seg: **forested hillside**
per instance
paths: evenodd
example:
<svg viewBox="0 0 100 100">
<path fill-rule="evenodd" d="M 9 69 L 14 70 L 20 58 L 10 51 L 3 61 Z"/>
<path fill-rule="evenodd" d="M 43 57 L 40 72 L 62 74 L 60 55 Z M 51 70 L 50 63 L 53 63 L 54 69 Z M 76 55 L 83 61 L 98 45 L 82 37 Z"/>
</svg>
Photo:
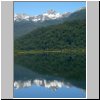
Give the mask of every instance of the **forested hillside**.
<svg viewBox="0 0 100 100">
<path fill-rule="evenodd" d="M 74 48 L 85 48 L 86 42 L 86 20 L 84 19 L 85 20 L 81 20 L 77 19 L 79 20 L 67 21 L 66 21 L 63 23 L 58 25 L 54 25 L 43 28 L 45 27 L 43 27 L 36 30 L 31 31 L 31 32 L 26 35 L 15 40 L 15 46 L 14 44 L 15 50 L 40 50 L 42 49 L 43 50 L 48 50 L 48 49 L 52 50 L 57 49 Z"/>
</svg>

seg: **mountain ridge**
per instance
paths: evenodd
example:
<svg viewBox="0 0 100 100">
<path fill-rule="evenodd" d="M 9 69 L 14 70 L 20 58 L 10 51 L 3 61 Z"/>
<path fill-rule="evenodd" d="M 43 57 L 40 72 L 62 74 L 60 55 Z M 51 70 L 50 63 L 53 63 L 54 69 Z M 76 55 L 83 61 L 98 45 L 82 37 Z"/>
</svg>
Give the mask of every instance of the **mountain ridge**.
<svg viewBox="0 0 100 100">
<path fill-rule="evenodd" d="M 30 20 L 29 22 L 28 17 L 29 19 L 29 16 L 24 14 L 25 15 L 22 15 L 23 18 L 24 16 L 27 20 L 14 21 L 14 39 L 16 39 L 22 36 L 31 32 L 32 31 L 42 27 L 48 27 L 48 26 L 60 24 L 66 21 L 81 20 L 86 19 L 86 9 L 84 8 L 82 8 L 70 14 L 66 13 L 63 14 L 63 17 L 60 17 L 56 19 L 54 19 L 55 17 L 53 18 L 53 15 L 52 17 L 53 19 L 52 19 L 48 18 L 46 14 L 47 13 L 44 13 L 46 20 L 43 19 L 43 21 L 35 21 L 35 22 Z M 55 12 L 57 16 L 57 13 L 56 12 L 51 10 L 52 11 L 47 12 L 51 14 L 53 13 L 54 16 Z M 60 16 L 59 13 L 58 15 Z M 37 16 L 40 17 L 42 16 Z"/>
<path fill-rule="evenodd" d="M 60 19 L 58 18 L 68 17 L 71 13 L 70 12 L 66 12 L 62 14 L 57 12 L 56 11 L 51 9 L 52 10 L 47 10 L 49 11 L 45 12 L 42 14 L 30 16 L 26 14 L 15 14 L 14 19 L 14 21 L 23 21 L 21 20 L 27 21 L 31 21 L 35 22 L 42 21 L 40 22 L 47 20 Z"/>
<path fill-rule="evenodd" d="M 85 9 L 85 7 L 83 7 L 73 12 L 68 12 L 60 13 L 52 9 L 48 10 L 42 14 L 34 15 L 30 16 L 30 15 L 24 13 L 20 14 L 15 14 L 14 17 L 14 21 L 19 21 L 17 22 L 22 21 L 24 21 L 22 20 L 27 21 L 31 21 L 35 22 L 42 21 L 40 22 L 47 20 L 52 20 L 62 18 L 68 17 L 69 15 L 75 12 Z"/>
</svg>

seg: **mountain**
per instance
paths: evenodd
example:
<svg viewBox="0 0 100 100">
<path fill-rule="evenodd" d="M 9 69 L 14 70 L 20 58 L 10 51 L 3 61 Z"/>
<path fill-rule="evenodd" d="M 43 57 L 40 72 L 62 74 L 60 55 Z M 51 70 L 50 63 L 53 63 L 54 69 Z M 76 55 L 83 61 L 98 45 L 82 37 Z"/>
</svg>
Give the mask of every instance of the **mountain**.
<svg viewBox="0 0 100 100">
<path fill-rule="evenodd" d="M 66 12 L 62 14 L 59 13 L 53 10 L 49 10 L 46 12 L 42 14 L 35 16 L 30 16 L 26 14 L 15 14 L 14 17 L 14 35 L 15 39 L 20 37 L 21 36 L 22 36 L 38 28 L 42 27 L 46 27 L 52 25 L 56 25 L 62 23 L 66 20 L 75 20 L 76 18 L 79 19 L 77 18 L 81 19 L 85 18 L 86 13 L 85 8 L 84 9 L 80 9 L 76 11 L 71 13 L 72 12 Z"/>
<path fill-rule="evenodd" d="M 26 35 L 19 38 L 15 40 L 15 50 L 41 50 L 45 49 L 43 50 L 52 49 L 56 49 L 73 48 L 85 48 L 86 40 L 86 20 L 76 20 L 74 21 L 67 21 L 63 23 L 58 25 L 54 25 L 46 27 L 39 28 L 36 30 L 31 31 L 31 32 Z"/>
<path fill-rule="evenodd" d="M 14 35 L 15 39 L 30 32 L 35 29 L 39 28 L 40 27 L 45 27 L 51 25 L 58 24 L 62 22 L 62 18 L 65 18 L 69 16 L 70 14 L 71 13 L 66 13 L 62 14 L 55 12 L 57 11 L 52 10 L 48 10 L 48 11 L 42 14 L 35 16 L 29 16 L 26 14 L 15 14 L 14 19 Z"/>
<path fill-rule="evenodd" d="M 29 21 L 30 16 L 29 16 L 25 14 L 15 14 L 14 17 L 14 21 L 20 21 L 24 20 Z"/>
<path fill-rule="evenodd" d="M 56 11 L 51 9 L 52 10 L 49 10 L 46 12 L 42 14 L 34 16 L 30 16 L 26 14 L 15 14 L 14 19 L 15 22 L 26 21 L 39 22 L 39 21 L 42 22 L 46 20 L 52 20 L 60 18 L 69 16 L 71 14 L 69 13 L 70 12 L 61 14 L 57 12 Z"/>
<path fill-rule="evenodd" d="M 83 7 L 78 10 L 69 15 L 70 16 L 66 19 L 69 20 L 71 20 L 69 21 L 74 20 L 82 20 L 86 19 L 86 9 L 87 8 Z"/>
</svg>

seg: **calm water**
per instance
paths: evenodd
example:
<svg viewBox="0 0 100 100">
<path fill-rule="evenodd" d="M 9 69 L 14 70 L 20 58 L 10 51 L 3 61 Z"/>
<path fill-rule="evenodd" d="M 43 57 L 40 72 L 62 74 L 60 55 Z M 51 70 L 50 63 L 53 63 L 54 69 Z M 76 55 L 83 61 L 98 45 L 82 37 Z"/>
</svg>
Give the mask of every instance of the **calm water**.
<svg viewBox="0 0 100 100">
<path fill-rule="evenodd" d="M 86 96 L 86 83 L 85 79 L 86 75 L 86 66 L 85 55 L 74 55 L 56 54 L 36 54 L 34 55 L 29 55 L 15 56 L 14 76 L 14 97 L 17 98 L 85 98 Z"/>
</svg>

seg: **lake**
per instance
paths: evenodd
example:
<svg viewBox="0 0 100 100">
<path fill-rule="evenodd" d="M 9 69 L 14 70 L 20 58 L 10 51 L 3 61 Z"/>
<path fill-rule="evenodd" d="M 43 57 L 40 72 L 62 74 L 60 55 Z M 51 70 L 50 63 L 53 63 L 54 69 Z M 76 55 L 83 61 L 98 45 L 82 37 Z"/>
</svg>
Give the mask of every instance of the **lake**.
<svg viewBox="0 0 100 100">
<path fill-rule="evenodd" d="M 75 55 L 75 54 L 70 55 L 66 54 L 58 54 L 60 53 L 55 54 L 51 53 L 52 54 L 36 54 L 16 55 L 14 61 L 14 98 L 86 98 L 86 58 L 84 54 L 79 54 Z"/>
</svg>

